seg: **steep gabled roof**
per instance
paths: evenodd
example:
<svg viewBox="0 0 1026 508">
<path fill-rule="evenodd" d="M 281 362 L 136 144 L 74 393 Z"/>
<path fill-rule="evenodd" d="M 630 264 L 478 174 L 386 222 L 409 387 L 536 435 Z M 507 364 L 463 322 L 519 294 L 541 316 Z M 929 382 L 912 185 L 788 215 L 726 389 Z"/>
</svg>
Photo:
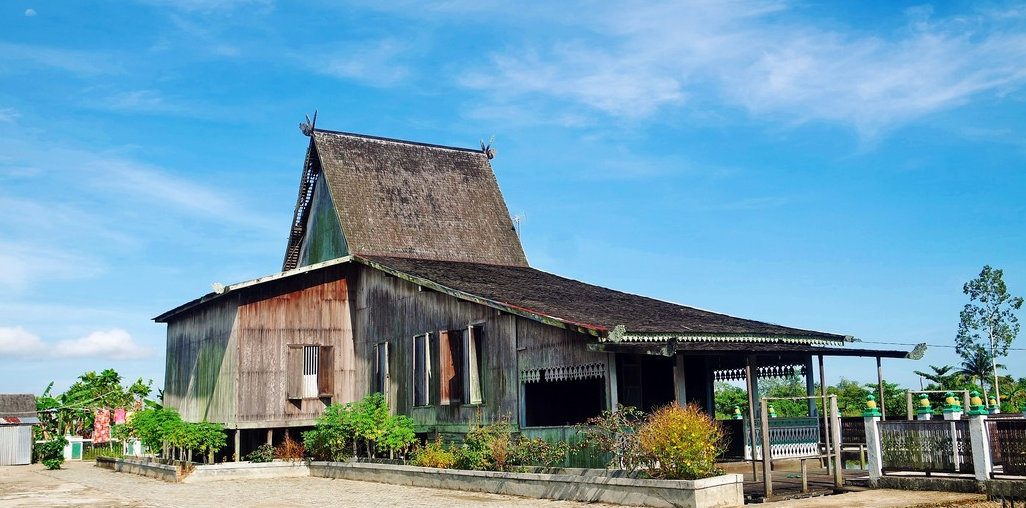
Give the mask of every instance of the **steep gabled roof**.
<svg viewBox="0 0 1026 508">
<path fill-rule="evenodd" d="M 481 151 L 440 146 L 316 129 L 312 131 L 306 172 L 283 270 L 299 266 L 298 254 L 304 235 L 311 234 L 304 227 L 315 184 L 325 182 L 336 211 L 347 254 L 461 261 L 500 265 L 527 266 L 527 261 L 486 154 Z"/>
<path fill-rule="evenodd" d="M 503 308 L 517 314 L 529 314 L 546 322 L 557 323 L 600 336 L 629 341 L 660 341 L 672 338 L 676 340 L 699 341 L 712 339 L 734 341 L 772 341 L 841 344 L 847 339 L 843 335 L 800 329 L 736 317 L 609 289 L 566 278 L 529 267 L 501 266 L 471 263 L 380 257 L 372 257 L 365 260 L 355 259 L 420 284 L 425 284 L 457 296 Z"/>
</svg>

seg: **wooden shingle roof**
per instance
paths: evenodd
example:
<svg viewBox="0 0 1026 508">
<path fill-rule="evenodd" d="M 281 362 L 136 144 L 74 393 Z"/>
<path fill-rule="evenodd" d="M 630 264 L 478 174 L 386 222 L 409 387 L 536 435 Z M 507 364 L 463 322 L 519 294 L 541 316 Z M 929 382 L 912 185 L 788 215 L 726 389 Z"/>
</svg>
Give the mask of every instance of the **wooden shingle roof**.
<svg viewBox="0 0 1026 508">
<path fill-rule="evenodd" d="M 600 287 L 528 267 L 499 266 L 469 263 L 382 257 L 372 257 L 362 261 L 417 283 L 428 283 L 460 296 L 507 308 L 516 313 L 528 313 L 550 322 L 568 325 L 602 336 L 620 334 L 630 340 L 664 340 L 670 338 L 699 341 L 711 339 L 745 341 L 761 340 L 812 343 L 841 344 L 847 338 L 842 335 L 801 329 L 736 317 Z"/>
<path fill-rule="evenodd" d="M 349 253 L 367 256 L 385 256 L 460 261 L 513 266 L 528 266 L 527 261 L 486 154 L 481 151 L 440 146 L 316 129 L 312 131 L 310 148 L 314 171 L 322 172 L 334 204 Z M 298 245 L 296 235 L 306 234 L 303 230 L 294 228 L 290 245 Z M 296 267 L 286 257 L 285 270 Z"/>
</svg>

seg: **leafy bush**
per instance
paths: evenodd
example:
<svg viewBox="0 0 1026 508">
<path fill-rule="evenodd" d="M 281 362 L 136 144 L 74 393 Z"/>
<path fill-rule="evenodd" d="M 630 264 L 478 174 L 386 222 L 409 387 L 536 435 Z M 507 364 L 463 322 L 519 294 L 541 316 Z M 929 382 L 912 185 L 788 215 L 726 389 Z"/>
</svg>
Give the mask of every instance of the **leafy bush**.
<svg viewBox="0 0 1026 508">
<path fill-rule="evenodd" d="M 303 460 L 306 456 L 306 450 L 302 443 L 293 440 L 289 434 L 286 434 L 283 441 L 274 451 L 274 457 L 280 459 L 288 461 L 296 461 Z"/>
<path fill-rule="evenodd" d="M 200 452 L 209 454 L 210 458 L 225 446 L 227 437 L 221 424 L 206 422 L 196 423 L 184 422 L 174 409 L 159 407 L 136 412 L 128 423 L 130 432 L 139 438 L 149 450 L 161 450 L 165 445 L 183 452 L 196 450 Z"/>
<path fill-rule="evenodd" d="M 42 443 L 37 443 L 34 447 L 34 455 L 46 468 L 51 470 L 60 469 L 64 461 L 64 448 L 68 445 L 68 441 L 64 436 L 59 436 Z"/>
<path fill-rule="evenodd" d="M 415 447 L 411 454 L 410 463 L 415 466 L 425 467 L 442 468 L 446 469 L 455 467 L 456 461 L 456 456 L 454 452 L 443 444 L 439 438 L 433 442 L 429 442 L 423 445 Z"/>
<path fill-rule="evenodd" d="M 510 462 L 515 465 L 522 466 L 531 466 L 554 467 L 563 465 L 572 449 L 571 445 L 564 441 L 553 443 L 537 438 L 532 440 L 521 436 L 512 442 L 512 447 L 510 451 Z"/>
<path fill-rule="evenodd" d="M 585 448 L 596 448 L 610 457 L 607 463 L 608 468 L 622 469 L 629 472 L 634 472 L 646 463 L 646 459 L 639 443 L 637 433 L 639 426 L 643 423 L 644 413 L 633 407 L 618 405 L 616 409 L 603 411 L 600 416 L 590 418 L 583 424 L 575 426 L 581 439 L 581 446 Z"/>
<path fill-rule="evenodd" d="M 650 473 L 654 476 L 671 479 L 687 479 L 691 480 L 718 475 L 715 465 L 716 457 L 723 452 L 725 443 L 723 430 L 717 422 L 704 413 L 698 405 L 692 404 L 683 407 L 674 402 L 653 412 L 637 432 L 638 443 L 650 462 Z"/>
<path fill-rule="evenodd" d="M 352 456 L 376 457 L 381 453 L 387 453 L 390 458 L 404 457 L 416 440 L 412 422 L 407 416 L 391 416 L 383 396 L 379 393 L 374 393 L 355 403 L 333 404 L 318 418 L 315 429 L 303 433 L 303 442 L 307 450 L 316 458 L 337 461 L 344 460 Z"/>
<path fill-rule="evenodd" d="M 269 444 L 262 444 L 255 450 L 244 457 L 251 462 L 256 463 L 263 463 L 272 462 L 275 457 L 275 448 Z"/>
</svg>

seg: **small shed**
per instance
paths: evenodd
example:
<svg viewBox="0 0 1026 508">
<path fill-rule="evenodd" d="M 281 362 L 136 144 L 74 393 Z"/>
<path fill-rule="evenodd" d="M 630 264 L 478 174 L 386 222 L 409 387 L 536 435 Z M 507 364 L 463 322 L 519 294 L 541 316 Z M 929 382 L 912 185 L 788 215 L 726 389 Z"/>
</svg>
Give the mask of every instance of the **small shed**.
<svg viewBox="0 0 1026 508">
<path fill-rule="evenodd" d="M 33 394 L 0 394 L 0 466 L 9 465 L 26 465 L 31 463 L 33 440 L 32 426 L 39 423 L 36 408 L 36 401 Z"/>
</svg>

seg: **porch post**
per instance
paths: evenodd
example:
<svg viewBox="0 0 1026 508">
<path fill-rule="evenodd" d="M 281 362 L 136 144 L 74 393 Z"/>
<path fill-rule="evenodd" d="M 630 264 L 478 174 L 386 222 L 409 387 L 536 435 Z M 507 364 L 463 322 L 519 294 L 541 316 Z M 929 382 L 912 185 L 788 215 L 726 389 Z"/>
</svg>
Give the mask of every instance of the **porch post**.
<svg viewBox="0 0 1026 508">
<path fill-rule="evenodd" d="M 805 363 L 806 379 L 806 394 L 811 398 L 807 399 L 808 405 L 809 417 L 817 417 L 817 408 L 815 399 L 813 398 L 815 394 L 815 384 L 813 370 L 813 364 L 812 355 L 809 355 L 806 359 Z"/>
<path fill-rule="evenodd" d="M 884 392 L 881 357 L 877 355 L 876 360 L 878 376 L 879 402 L 880 410 L 882 417 L 882 419 L 886 420 L 886 412 Z"/>
<path fill-rule="evenodd" d="M 757 481 L 757 467 L 755 421 L 755 387 L 756 383 L 753 381 L 757 371 L 756 356 L 751 354 L 746 357 L 746 381 L 748 397 L 749 436 L 751 447 L 751 452 L 753 476 L 753 481 Z"/>
<path fill-rule="evenodd" d="M 607 353 L 607 401 L 609 410 L 615 411 L 619 403 L 618 398 L 618 391 L 616 367 L 616 357 L 614 353 Z"/>
<path fill-rule="evenodd" d="M 683 355 L 679 352 L 675 352 L 675 362 L 673 370 L 674 378 L 674 388 L 676 401 L 683 407 L 687 404 L 685 375 L 684 370 L 684 360 Z"/>
<path fill-rule="evenodd" d="M 983 401 L 975 390 L 972 394 L 969 427 L 975 479 L 982 482 L 989 480 L 993 470 L 992 453 L 986 420 L 988 413 Z"/>
<path fill-rule="evenodd" d="M 825 452 L 828 456 L 831 452 L 831 442 L 832 442 L 830 429 L 831 415 L 828 408 L 828 402 L 826 394 L 826 382 L 824 364 L 824 357 L 821 353 L 818 357 L 820 380 L 821 388 L 820 393 L 823 405 L 823 423 Z M 829 458 L 826 462 L 828 473 L 833 465 L 832 464 Z"/>
<path fill-rule="evenodd" d="M 241 454 L 240 450 L 241 446 L 241 429 L 236 428 L 234 434 L 234 456 L 233 458 L 235 462 L 239 462 L 241 459 Z"/>
</svg>

